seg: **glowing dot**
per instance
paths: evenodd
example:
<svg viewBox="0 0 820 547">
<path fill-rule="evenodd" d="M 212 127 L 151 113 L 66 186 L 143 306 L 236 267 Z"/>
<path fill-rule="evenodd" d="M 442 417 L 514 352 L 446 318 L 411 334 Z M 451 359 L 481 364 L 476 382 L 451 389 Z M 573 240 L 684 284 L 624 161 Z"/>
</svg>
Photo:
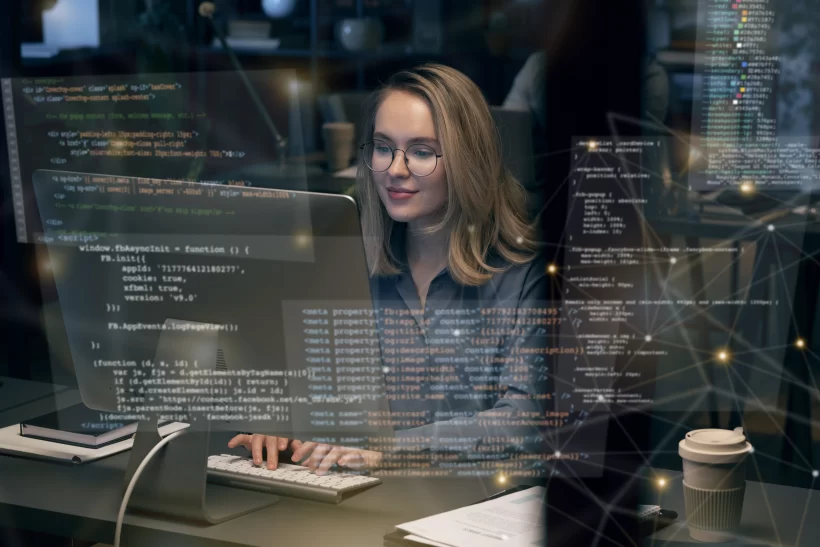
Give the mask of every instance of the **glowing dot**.
<svg viewBox="0 0 820 547">
<path fill-rule="evenodd" d="M 647 342 L 651 342 L 652 340 L 652 336 L 650 335 L 646 335 L 645 337 L 645 341 Z"/>
<path fill-rule="evenodd" d="M 503 534 L 501 535 L 502 541 L 503 539 L 505 541 L 509 539 L 509 536 L 505 535 L 507 534 Z"/>
<path fill-rule="evenodd" d="M 519 236 L 516 240 L 518 244 L 522 244 L 523 242 L 523 237 Z"/>
<path fill-rule="evenodd" d="M 751 447 L 749 451 L 750 454 L 755 452 L 755 451 L 754 447 Z"/>
<path fill-rule="evenodd" d="M 666 486 L 666 480 L 662 478 L 659 478 L 657 482 L 658 486 L 662 488 L 665 486 Z"/>
<path fill-rule="evenodd" d="M 555 274 L 557 271 L 557 266 L 553 264 L 550 264 L 547 269 L 548 273 L 553 274 Z"/>
<path fill-rule="evenodd" d="M 294 243 L 296 247 L 301 248 L 306 248 L 310 246 L 311 240 L 310 235 L 303 233 L 299 233 L 294 236 Z"/>
<path fill-rule="evenodd" d="M 505 475 L 501 474 L 497 476 L 497 479 L 496 479 L 499 484 L 505 484 L 507 481 L 507 479 Z"/>
<path fill-rule="evenodd" d="M 390 368 L 388 367 L 383 367 L 383 372 L 386 374 L 390 372 Z"/>
<path fill-rule="evenodd" d="M 675 257 L 671 257 L 670 259 L 670 263 L 674 265 L 675 264 L 677 263 L 677 258 Z"/>
<path fill-rule="evenodd" d="M 798 338 L 795 343 L 796 346 L 801 349 L 805 348 L 806 343 L 805 342 L 802 338 Z"/>
<path fill-rule="evenodd" d="M 814 478 L 818 478 L 816 477 L 820 476 L 820 471 L 816 470 L 814 470 L 812 471 L 812 475 Z"/>
<path fill-rule="evenodd" d="M 461 333 L 460 330 L 457 329 L 453 331 L 453 335 L 457 337 L 460 336 Z"/>
<path fill-rule="evenodd" d="M 767 227 L 768 231 L 773 232 L 775 230 L 775 226 L 773 224 L 769 224 Z"/>
<path fill-rule="evenodd" d="M 729 360 L 729 355 L 727 351 L 723 350 L 722 350 L 718 352 L 717 356 L 718 360 L 725 363 Z"/>
<path fill-rule="evenodd" d="M 560 458 L 561 457 L 561 453 L 560 451 L 556 451 L 554 455 L 556 458 Z"/>
<path fill-rule="evenodd" d="M 604 402 L 604 396 L 602 395 L 598 395 L 597 400 L 599 402 Z"/>
<path fill-rule="evenodd" d="M 752 194 L 754 191 L 754 184 L 750 182 L 746 181 L 748 182 L 744 182 L 740 185 L 740 189 L 741 193 L 746 194 Z"/>
<path fill-rule="evenodd" d="M 590 150 L 594 150 L 597 149 L 598 144 L 594 141 L 589 141 L 588 145 L 588 149 Z"/>
</svg>

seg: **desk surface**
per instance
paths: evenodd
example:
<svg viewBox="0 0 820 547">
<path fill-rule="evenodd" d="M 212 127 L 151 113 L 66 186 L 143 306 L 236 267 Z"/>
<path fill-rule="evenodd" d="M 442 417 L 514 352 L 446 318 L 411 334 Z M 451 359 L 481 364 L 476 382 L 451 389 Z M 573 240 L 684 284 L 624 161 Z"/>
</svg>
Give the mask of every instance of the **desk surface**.
<svg viewBox="0 0 820 547">
<path fill-rule="evenodd" d="M 127 517 L 123 545 L 247 545 L 270 546 L 274 537 L 281 541 L 310 539 L 310 545 L 356 546 L 383 545 L 382 537 L 397 524 L 459 507 L 486 497 L 497 489 L 475 480 L 430 479 L 391 479 L 338 505 L 332 505 L 295 499 L 284 499 L 276 505 L 215 526 L 203 527 L 132 514 Z M 123 472 L 128 455 L 123 454 L 89 465 L 76 467 L 11 457 L 0 457 L 0 524 L 42 531 L 62 536 L 111 543 L 116 512 L 120 500 Z M 820 538 L 820 497 L 807 490 L 749 481 L 747 488 L 740 545 L 815 546 Z M 680 481 L 673 482 L 659 501 L 662 505 L 679 513 L 679 521 L 643 542 L 644 547 L 698 543 L 688 537 Z"/>
<path fill-rule="evenodd" d="M 751 481 L 747 481 L 740 532 L 737 541 L 723 544 L 729 547 L 733 545 L 759 545 L 791 547 L 815 546 L 820 544 L 820 521 L 817 517 L 820 512 L 820 496 L 811 490 Z M 679 516 L 676 523 L 659 532 L 644 542 L 644 547 L 672 547 L 683 543 L 703 545 L 689 537 L 685 521 L 685 511 L 682 487 L 682 480 L 679 478 L 671 481 L 656 503 L 667 509 L 676 511 Z M 808 476 L 807 485 L 813 480 Z"/>
<path fill-rule="evenodd" d="M 126 519 L 123 540 L 124 545 L 214 546 L 219 545 L 272 545 L 275 541 L 299 540 L 313 545 L 354 546 L 383 545 L 383 535 L 400 523 L 460 507 L 486 497 L 499 490 L 490 483 L 473 479 L 393 479 L 336 505 L 286 498 L 273 506 L 218 525 L 205 527 L 131 514 Z M 124 471 L 129 455 L 125 453 L 87 465 L 74 467 L 50 462 L 0 456 L 0 526 L 24 528 L 57 535 L 106 543 L 112 542 L 116 514 L 122 494 Z M 820 497 L 805 489 L 748 481 L 744 505 L 740 545 L 815 546 L 820 538 Z M 643 542 L 644 546 L 669 547 L 697 543 L 689 538 L 686 526 L 681 479 L 670 479 L 667 487 L 654 502 L 679 513 L 679 521 Z M 53 400 L 49 405 L 27 405 L 13 411 L 15 420 L 25 419 L 55 408 Z M 78 396 L 75 390 L 57 394 L 56 406 L 62 407 L 74 404 Z M 6 425 L 10 413 L 0 413 L 0 424 Z M 221 434 L 215 434 L 215 444 L 228 441 Z"/>
<path fill-rule="evenodd" d="M 337 505 L 287 498 L 272 506 L 216 526 L 199 526 L 131 514 L 126 519 L 123 534 L 123 545 L 179 546 L 254 545 L 272 546 L 274 535 L 280 541 L 309 539 L 310 545 L 356 546 L 383 545 L 383 536 L 397 524 L 453 509 L 482 499 L 498 491 L 491 483 L 474 479 L 390 479 Z M 113 540 L 114 526 L 123 490 L 123 479 L 129 453 L 123 453 L 88 465 L 74 466 L 0 455 L 0 526 L 23 528 L 60 536 L 109 543 Z M 7 425 L 79 402 L 79 393 L 73 389 L 58 393 L 56 400 L 17 407 L 13 413 L 0 412 L 0 425 Z M 228 451 L 224 446 L 231 434 L 215 433 L 213 452 Z"/>
<path fill-rule="evenodd" d="M 377 487 L 363 492 L 337 505 L 287 498 L 272 506 L 218 525 L 203 527 L 131 514 L 126 519 L 123 535 L 123 545 L 272 545 L 274 537 L 281 541 L 309 541 L 309 545 L 357 546 L 382 545 L 384 535 L 400 523 L 456 508 L 481 499 L 493 492 L 478 480 L 418 479 L 392 479 Z M 5 524 L 70 537 L 108 543 L 112 541 L 117 509 L 121 500 L 123 475 L 128 455 L 122 454 L 85 466 L 71 467 L 53 463 L 0 456 L 0 514 Z"/>
</svg>

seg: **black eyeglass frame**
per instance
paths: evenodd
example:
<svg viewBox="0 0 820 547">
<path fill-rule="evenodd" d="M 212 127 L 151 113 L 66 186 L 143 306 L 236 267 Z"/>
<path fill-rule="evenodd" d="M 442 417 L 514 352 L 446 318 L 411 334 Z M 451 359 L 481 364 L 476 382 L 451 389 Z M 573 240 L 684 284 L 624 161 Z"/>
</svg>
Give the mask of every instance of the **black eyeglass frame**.
<svg viewBox="0 0 820 547">
<path fill-rule="evenodd" d="M 406 151 L 404 150 L 392 147 L 384 141 L 377 139 L 373 139 L 364 143 L 359 146 L 360 153 L 364 156 L 363 152 L 365 147 L 373 143 L 377 140 L 384 143 L 387 147 L 391 149 L 392 155 L 390 163 L 386 169 L 379 171 L 374 170 L 368 163 L 367 161 L 364 161 L 365 164 L 371 171 L 380 173 L 389 170 L 395 160 L 395 155 L 397 151 L 403 151 L 405 165 L 410 172 L 419 177 L 426 177 L 432 175 L 437 168 L 439 158 L 441 158 L 444 154 L 435 154 L 435 150 L 431 147 L 425 144 L 414 144 L 410 146 L 424 146 L 433 151 L 436 159 L 436 164 L 433 169 L 426 175 L 419 175 L 412 171 L 409 166 L 409 160 Z"/>
</svg>

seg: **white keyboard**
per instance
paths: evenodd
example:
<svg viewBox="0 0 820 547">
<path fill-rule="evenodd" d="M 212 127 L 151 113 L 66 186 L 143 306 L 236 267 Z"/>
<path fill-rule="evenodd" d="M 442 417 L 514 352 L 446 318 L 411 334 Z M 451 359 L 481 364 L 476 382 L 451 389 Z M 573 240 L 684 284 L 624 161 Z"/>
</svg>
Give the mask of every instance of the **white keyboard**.
<svg viewBox="0 0 820 547">
<path fill-rule="evenodd" d="M 381 479 L 352 474 L 330 472 L 321 476 L 309 471 L 303 466 L 283 463 L 279 463 L 276 470 L 268 470 L 265 464 L 257 466 L 247 457 L 224 454 L 210 456 L 208 460 L 208 482 L 230 486 L 268 492 L 275 494 L 331 503 L 340 503 L 344 494 L 381 484 Z"/>
</svg>

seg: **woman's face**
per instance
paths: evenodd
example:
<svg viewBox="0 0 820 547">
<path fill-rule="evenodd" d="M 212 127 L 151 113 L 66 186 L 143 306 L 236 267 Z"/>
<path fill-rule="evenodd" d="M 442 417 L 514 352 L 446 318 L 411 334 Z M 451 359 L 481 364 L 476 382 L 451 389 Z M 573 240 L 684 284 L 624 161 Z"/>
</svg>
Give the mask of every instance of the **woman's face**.
<svg viewBox="0 0 820 547">
<path fill-rule="evenodd" d="M 391 218 L 398 222 L 405 222 L 421 227 L 436 223 L 447 202 L 447 179 L 442 159 L 430 156 L 442 154 L 441 146 L 437 139 L 432 114 L 425 100 L 408 92 L 392 91 L 385 97 L 376 114 L 373 139 L 377 141 L 372 157 L 381 156 L 370 165 L 391 160 L 389 147 L 395 150 L 393 162 L 385 172 L 373 172 L 373 179 L 382 202 Z M 435 169 L 427 176 L 417 176 L 413 171 L 424 174 L 426 165 L 435 165 Z M 405 153 L 409 148 L 409 155 L 409 169 Z"/>
</svg>

